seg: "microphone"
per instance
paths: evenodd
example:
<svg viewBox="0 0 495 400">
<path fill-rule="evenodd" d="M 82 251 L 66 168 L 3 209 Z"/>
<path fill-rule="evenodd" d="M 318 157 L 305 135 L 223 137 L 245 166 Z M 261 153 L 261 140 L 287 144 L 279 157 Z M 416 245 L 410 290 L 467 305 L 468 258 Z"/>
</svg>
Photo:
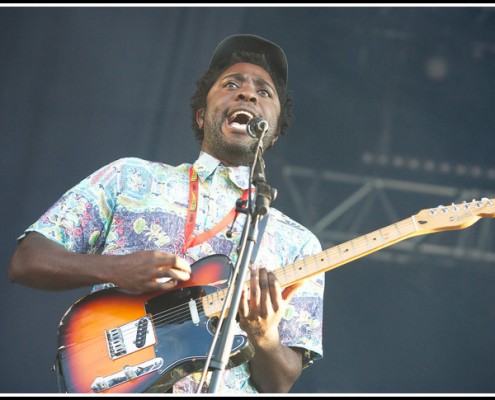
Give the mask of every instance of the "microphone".
<svg viewBox="0 0 495 400">
<path fill-rule="evenodd" d="M 253 138 L 255 138 L 260 139 L 263 134 L 268 130 L 269 126 L 267 121 L 259 117 L 253 117 L 248 121 L 247 126 L 247 133 Z"/>
</svg>

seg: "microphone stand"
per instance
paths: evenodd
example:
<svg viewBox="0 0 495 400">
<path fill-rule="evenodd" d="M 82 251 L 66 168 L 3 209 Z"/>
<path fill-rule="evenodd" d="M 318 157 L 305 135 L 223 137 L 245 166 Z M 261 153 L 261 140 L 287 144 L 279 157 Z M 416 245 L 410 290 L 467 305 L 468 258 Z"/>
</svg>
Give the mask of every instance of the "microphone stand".
<svg viewBox="0 0 495 400">
<path fill-rule="evenodd" d="M 265 167 L 262 157 L 263 147 L 262 139 L 268 128 L 267 124 L 258 140 L 258 143 L 254 159 L 254 163 L 251 169 L 250 181 L 255 185 L 256 191 L 256 196 L 253 210 L 250 198 L 246 209 L 239 210 L 246 213 L 246 219 L 239 248 L 239 256 L 236 265 L 234 278 L 229 288 L 229 293 L 225 301 L 223 312 L 228 308 L 228 314 L 225 320 L 225 328 L 221 329 L 222 317 L 220 317 L 217 333 L 220 332 L 220 340 L 216 348 L 216 355 L 209 365 L 213 368 L 212 376 L 209 387 L 209 392 L 213 393 L 217 392 L 222 378 L 229 361 L 234 336 L 233 332 L 236 321 L 236 317 L 241 298 L 248 273 L 251 258 L 256 241 L 262 240 L 259 236 L 259 221 L 268 214 L 271 201 L 275 199 L 276 195 L 276 190 L 271 188 L 266 182 L 264 169 Z M 232 289 L 232 302 L 228 304 L 230 294 Z M 201 390 L 201 383 L 198 389 Z M 205 368 L 209 368 L 207 364 Z"/>
</svg>

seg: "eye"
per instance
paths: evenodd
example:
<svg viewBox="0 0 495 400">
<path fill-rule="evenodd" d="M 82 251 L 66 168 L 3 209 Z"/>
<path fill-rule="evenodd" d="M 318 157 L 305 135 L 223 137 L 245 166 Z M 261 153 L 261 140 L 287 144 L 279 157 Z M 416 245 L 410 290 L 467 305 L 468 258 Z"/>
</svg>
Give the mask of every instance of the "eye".
<svg viewBox="0 0 495 400">
<path fill-rule="evenodd" d="M 272 97 L 271 93 L 270 92 L 270 91 L 264 89 L 260 89 L 259 91 L 258 89 L 258 94 L 259 92 L 262 96 L 267 97 Z"/>
<path fill-rule="evenodd" d="M 229 88 L 238 88 L 239 86 L 236 82 L 232 81 L 229 81 L 225 83 L 224 87 Z"/>
</svg>

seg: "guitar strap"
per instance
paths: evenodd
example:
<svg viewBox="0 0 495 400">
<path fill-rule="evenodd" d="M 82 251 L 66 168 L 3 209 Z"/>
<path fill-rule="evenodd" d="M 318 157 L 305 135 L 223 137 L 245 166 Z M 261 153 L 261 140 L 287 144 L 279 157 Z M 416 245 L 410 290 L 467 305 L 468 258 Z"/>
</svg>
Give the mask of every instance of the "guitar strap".
<svg viewBox="0 0 495 400">
<path fill-rule="evenodd" d="M 213 237 L 235 220 L 237 213 L 236 206 L 233 207 L 221 221 L 209 230 L 197 235 L 193 235 L 196 219 L 198 195 L 198 175 L 193 166 L 191 166 L 189 172 L 189 195 L 188 208 L 184 231 L 184 244 L 182 248 L 182 253 L 185 254 L 188 248 L 195 246 L 204 242 Z M 243 201 L 247 200 L 250 191 L 247 188 L 243 193 L 240 200 Z"/>
<path fill-rule="evenodd" d="M 193 166 L 191 166 L 189 170 L 189 193 L 188 210 L 185 224 L 184 235 L 185 240 L 182 249 L 183 254 L 185 254 L 188 248 L 195 246 L 203 242 L 208 240 L 214 236 L 227 226 L 235 221 L 237 213 L 236 206 L 233 207 L 228 213 L 219 223 L 209 230 L 197 235 L 193 235 L 193 231 L 195 226 L 197 209 L 198 189 L 198 175 Z M 252 264 L 254 262 L 268 218 L 268 216 L 264 216 L 260 221 L 259 226 L 259 238 L 255 245 L 251 259 Z M 241 196 L 240 200 L 245 203 L 249 195 L 249 191 L 247 188 Z"/>
</svg>

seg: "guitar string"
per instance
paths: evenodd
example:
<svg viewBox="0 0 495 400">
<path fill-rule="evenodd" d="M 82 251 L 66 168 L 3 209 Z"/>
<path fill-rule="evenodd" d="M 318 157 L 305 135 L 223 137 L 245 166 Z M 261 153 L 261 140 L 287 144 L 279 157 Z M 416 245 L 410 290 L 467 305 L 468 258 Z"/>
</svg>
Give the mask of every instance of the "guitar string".
<svg viewBox="0 0 495 400">
<path fill-rule="evenodd" d="M 349 256 L 349 250 L 350 248 L 356 257 L 361 253 L 361 248 L 365 248 L 363 253 L 376 251 L 382 248 L 413 236 L 419 231 L 418 222 L 413 217 L 408 219 L 380 229 L 356 239 L 341 244 L 325 251 L 321 253 L 299 261 L 303 261 L 303 266 L 298 268 L 298 261 L 287 268 L 282 268 L 276 271 L 282 271 L 286 276 L 291 267 L 294 274 L 299 272 L 309 263 L 310 265 L 322 263 L 325 260 L 321 257 L 325 255 L 327 262 L 334 257 L 339 258 L 344 264 L 352 259 L 353 255 Z M 173 320 L 173 314 L 182 316 L 187 313 L 188 304 L 183 304 L 158 313 L 153 317 L 156 321 L 157 325 L 166 323 L 167 316 Z M 195 299 L 198 312 L 204 312 L 202 303 Z M 103 361 L 107 360 L 108 356 L 105 351 L 101 351 L 99 360 Z M 333 266 L 322 269 L 326 271 L 339 266 L 337 261 Z M 401 233 L 399 227 L 408 232 L 405 234 Z M 81 347 L 77 347 L 76 352 L 84 349 Z M 392 239 L 385 239 L 389 235 L 393 236 Z M 344 249 L 346 258 L 342 254 L 342 249 Z M 431 233 L 435 230 L 423 232 L 424 233 Z M 379 238 L 383 243 L 376 242 Z M 393 237 L 394 232 L 399 234 Z M 369 240 L 373 241 L 371 247 Z M 171 313 L 170 311 L 175 308 L 176 310 Z M 98 360 L 91 360 L 96 363 Z M 313 264 L 309 261 L 313 259 Z M 286 282 L 295 282 L 295 280 L 290 281 Z"/>
<path fill-rule="evenodd" d="M 171 312 L 173 308 L 154 314 L 153 317 L 153 322 L 158 326 L 168 323 L 173 323 L 185 318 L 189 310 L 188 304 L 184 304 L 182 309 L 179 308 L 179 312 Z M 335 250 L 335 254 L 343 261 L 351 257 L 347 257 L 351 248 L 355 251 L 363 247 L 358 241 L 350 241 L 337 246 L 339 247 Z M 383 241 L 387 241 L 382 238 L 389 235 L 388 230 L 396 230 L 395 226 L 383 228 L 380 233 L 380 229 L 368 235 L 369 236 L 380 236 Z M 299 260 L 306 264 L 312 259 L 320 258 L 316 256 L 312 256 L 308 259 Z M 285 273 L 289 272 L 290 266 L 281 270 Z M 203 311 L 202 303 L 197 309 Z M 370 248 L 369 244 L 363 246 L 367 249 Z M 327 258 L 329 258 L 331 252 L 327 253 Z M 364 243 L 363 239 L 360 243 Z"/>
<path fill-rule="evenodd" d="M 374 231 L 356 239 L 346 242 L 315 255 L 308 258 L 297 261 L 291 266 L 285 267 L 275 271 L 281 271 L 286 276 L 291 268 L 295 274 L 308 265 L 318 264 L 318 261 L 323 261 L 323 254 L 325 255 L 327 262 L 334 257 L 338 258 L 345 263 L 350 261 L 353 257 L 371 250 L 373 252 L 390 245 L 415 235 L 414 234 L 420 230 L 414 216 Z M 188 304 L 183 304 L 158 313 L 152 317 L 156 325 L 161 325 L 173 320 L 179 316 L 184 317 L 187 313 L 189 306 Z M 195 300 L 198 312 L 203 312 L 204 310 L 202 303 Z M 84 340 L 87 346 L 91 338 Z M 401 229 L 408 233 L 401 233 Z M 339 266 L 337 261 L 334 265 Z M 432 233 L 430 232 L 426 231 L 423 233 Z M 325 270 L 335 268 L 330 266 L 330 268 Z M 101 357 L 106 359 L 106 355 Z M 124 328 L 124 334 L 127 333 Z M 390 235 L 391 239 L 387 239 Z M 360 250 L 364 247 L 364 251 Z M 314 262 L 310 263 L 311 259 Z M 295 282 L 294 280 L 289 282 Z M 175 308 L 176 310 L 171 312 Z"/>
<path fill-rule="evenodd" d="M 412 226 L 416 231 L 414 222 L 409 219 L 380 229 L 358 238 L 341 244 L 335 247 L 329 249 L 319 254 L 302 259 L 295 263 L 284 268 L 275 271 L 287 275 L 297 269 L 301 269 L 300 263 L 304 263 L 303 267 L 307 269 L 307 264 L 318 264 L 317 260 L 321 258 L 324 252 L 328 261 L 332 258 L 338 258 L 342 261 L 352 257 L 352 254 L 348 257 L 350 251 L 358 254 L 364 251 L 376 248 L 383 244 L 392 241 L 383 238 L 398 230 L 396 225 L 403 223 L 401 228 L 406 230 Z M 158 327 L 167 324 L 172 324 L 188 320 L 190 312 L 190 308 L 188 303 L 184 303 L 156 313 L 151 315 L 153 324 Z M 204 313 L 204 308 L 200 297 L 199 299 L 194 299 L 198 313 Z M 123 336 L 127 335 L 131 332 L 135 332 L 137 328 L 131 327 L 124 327 L 121 332 Z M 87 338 L 81 346 L 86 345 L 90 345 L 89 341 L 96 340 L 100 340 L 100 335 L 91 338 Z M 369 239 L 376 241 L 378 236 L 383 243 L 379 244 L 375 243 L 370 247 Z M 222 290 L 202 297 L 211 297 L 219 294 Z M 397 237 L 401 237 L 400 233 Z M 345 254 L 342 254 L 343 250 Z"/>
<path fill-rule="evenodd" d="M 172 324 L 188 318 L 183 317 L 188 314 L 189 309 L 189 305 L 185 303 L 160 312 L 152 315 L 156 327 L 168 323 Z M 86 351 L 86 348 L 90 347 L 100 342 L 103 335 L 102 332 L 98 332 L 98 333 L 90 337 L 85 338 L 84 340 L 74 344 L 65 346 L 66 347 L 75 353 Z M 122 338 L 131 333 L 136 332 L 136 327 L 124 327 L 121 331 Z M 104 359 L 108 358 L 107 354 L 102 354 L 100 359 Z M 197 309 L 202 311 L 202 305 Z M 103 331 L 106 332 L 111 329 L 108 329 Z M 137 319 L 138 320 L 144 318 L 144 317 Z M 197 305 L 199 303 L 195 300 Z M 167 314 L 164 317 L 163 314 Z M 130 321 L 131 324 L 134 321 Z"/>
</svg>

